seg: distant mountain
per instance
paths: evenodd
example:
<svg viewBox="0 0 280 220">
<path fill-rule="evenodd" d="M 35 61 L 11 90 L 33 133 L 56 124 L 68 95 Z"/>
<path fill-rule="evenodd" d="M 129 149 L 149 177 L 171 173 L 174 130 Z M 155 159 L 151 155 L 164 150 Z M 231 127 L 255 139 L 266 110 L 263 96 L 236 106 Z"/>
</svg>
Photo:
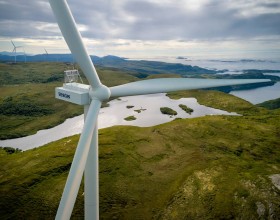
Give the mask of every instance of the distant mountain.
<svg viewBox="0 0 280 220">
<path fill-rule="evenodd" d="M 131 60 L 115 56 L 110 55 L 100 58 L 92 57 L 94 64 L 102 66 L 123 69 L 129 71 L 135 72 L 138 74 L 137 77 L 143 78 L 151 74 L 178 74 L 183 76 L 195 74 L 195 75 L 200 74 L 213 74 L 217 73 L 217 71 L 205 69 L 197 66 L 185 65 L 178 63 L 168 63 L 156 61 L 136 60 Z"/>
<path fill-rule="evenodd" d="M 73 62 L 73 56 L 70 54 L 46 54 L 30 55 L 26 55 L 26 58 L 24 54 L 17 53 L 17 62 L 25 62 L 25 58 L 26 60 L 26 62 Z M 0 62 L 13 62 L 14 60 L 14 54 L 10 54 L 8 53 L 4 54 L 1 54 L 4 52 L 0 52 Z"/>
<path fill-rule="evenodd" d="M 14 52 L 2 51 L 1 53 L 0 51 L 0 55 L 14 56 L 15 55 Z M 17 52 L 17 55 L 24 55 L 24 53 L 22 52 Z"/>
<path fill-rule="evenodd" d="M 15 54 L 12 52 L 2 51 L 1 53 L 0 51 L 0 55 L 2 55 L 13 56 Z"/>
<path fill-rule="evenodd" d="M 178 74 L 183 76 L 191 74 L 213 74 L 217 73 L 217 71 L 201 68 L 197 66 L 184 65 L 179 63 L 169 63 L 153 61 L 148 61 L 142 60 L 138 61 L 110 55 L 102 57 L 90 56 L 94 64 L 103 67 L 117 68 L 129 71 L 134 75 L 140 78 L 144 78 L 151 74 Z M 31 56 L 17 55 L 17 62 L 34 62 L 74 62 L 74 57 L 70 54 L 39 54 Z M 0 53 L 0 62 L 14 62 L 14 56 L 6 55 Z"/>
<path fill-rule="evenodd" d="M 150 75 L 157 74 L 177 74 L 183 77 L 191 77 L 214 78 L 257 78 L 267 78 L 275 81 L 279 81 L 279 77 L 275 76 L 271 76 L 265 75 L 262 73 L 275 72 L 279 72 L 279 70 L 253 70 L 255 69 L 247 70 L 243 70 L 244 74 L 237 75 L 229 74 L 215 74 L 224 71 L 219 71 L 211 70 L 199 67 L 198 66 L 184 65 L 180 63 L 168 63 L 156 61 L 136 60 L 130 60 L 126 58 L 110 55 L 102 57 L 94 56 L 90 56 L 92 61 L 96 66 L 109 68 L 113 68 L 120 69 L 126 71 L 135 76 L 139 78 L 145 78 Z M 72 54 L 39 54 L 37 55 L 17 55 L 17 62 L 60 62 L 71 63 L 75 61 Z M 0 52 L 0 62 L 14 62 L 14 55 L 6 55 L 12 53 L 6 52 Z"/>
</svg>

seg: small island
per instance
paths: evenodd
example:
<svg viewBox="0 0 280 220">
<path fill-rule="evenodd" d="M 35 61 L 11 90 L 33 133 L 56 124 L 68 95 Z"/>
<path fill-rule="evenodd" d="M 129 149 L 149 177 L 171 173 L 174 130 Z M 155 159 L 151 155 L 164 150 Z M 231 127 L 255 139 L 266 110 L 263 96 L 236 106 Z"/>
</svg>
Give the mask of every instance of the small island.
<svg viewBox="0 0 280 220">
<path fill-rule="evenodd" d="M 147 110 L 145 108 L 144 110 L 141 106 L 141 109 L 138 109 L 134 110 L 135 112 L 140 113 L 143 111 Z"/>
<path fill-rule="evenodd" d="M 182 56 L 178 56 L 177 59 L 187 59 L 187 57 Z"/>
<path fill-rule="evenodd" d="M 129 121 L 137 120 L 136 119 L 136 117 L 134 116 L 129 116 L 125 118 L 124 119 L 124 120 Z"/>
<path fill-rule="evenodd" d="M 192 108 L 190 108 L 183 104 L 180 104 L 179 107 L 187 113 L 190 114 L 194 111 Z"/>
<path fill-rule="evenodd" d="M 162 114 L 165 114 L 173 116 L 173 115 L 177 115 L 177 112 L 174 110 L 168 107 L 161 107 L 160 110 Z"/>
</svg>

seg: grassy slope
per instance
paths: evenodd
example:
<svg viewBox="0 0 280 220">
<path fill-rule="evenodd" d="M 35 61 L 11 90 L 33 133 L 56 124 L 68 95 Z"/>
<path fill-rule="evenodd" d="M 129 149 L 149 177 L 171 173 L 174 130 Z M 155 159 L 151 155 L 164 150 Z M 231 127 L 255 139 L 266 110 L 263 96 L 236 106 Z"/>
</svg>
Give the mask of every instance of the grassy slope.
<svg viewBox="0 0 280 220">
<path fill-rule="evenodd" d="M 158 126 L 147 128 L 142 128 L 123 126 L 118 126 L 101 130 L 99 135 L 100 141 L 100 209 L 101 219 L 230 219 L 234 218 L 249 219 L 256 219 L 258 206 L 264 206 L 263 219 L 276 219 L 280 214 L 280 191 L 273 186 L 268 176 L 280 172 L 280 110 L 270 111 L 255 107 L 244 101 L 222 93 L 206 91 L 193 91 L 197 98 L 209 106 L 214 105 L 223 109 L 243 113 L 247 112 L 246 116 L 241 117 L 225 116 L 209 116 L 191 119 L 182 119 Z M 26 152 L 9 155 L 0 150 L 0 216 L 4 219 L 53 219 L 62 191 L 78 138 L 74 136 Z M 81 188 L 73 215 L 78 218 L 83 216 L 83 188 Z M 218 101 L 214 102 L 211 97 L 216 97 Z"/>
<path fill-rule="evenodd" d="M 52 76 L 60 77 L 63 81 L 64 76 L 63 75 L 63 71 L 67 69 L 72 69 L 73 67 L 64 63 L 51 63 L 44 62 L 40 63 L 22 63 L 12 64 L 0 63 L 0 86 L 7 85 L 22 84 L 27 83 L 46 82 Z"/>
<path fill-rule="evenodd" d="M 82 107 L 69 103 L 60 101 L 54 98 L 54 88 L 62 85 L 63 79 L 63 71 L 72 67 L 63 63 L 22 63 L 14 65 L 0 63 L 0 104 L 8 97 L 12 97 L 14 102 L 20 103 L 23 102 L 29 102 L 34 103 L 39 106 L 48 106 L 53 112 L 52 114 L 36 117 L 13 115 L 15 116 L 8 116 L 0 114 L 0 119 L 1 123 L 0 130 L 0 139 L 13 138 L 32 134 L 39 130 L 49 128 L 61 123 L 66 119 L 83 113 Z M 103 83 L 108 86 L 113 86 L 138 80 L 137 78 L 119 70 L 111 68 L 101 68 L 97 70 Z"/>
<path fill-rule="evenodd" d="M 2 87 L 0 87 L 1 94 L 1 98 L 0 103 L 7 97 L 13 97 L 13 101 L 19 103 L 27 100 L 39 106 L 43 106 L 47 105 L 50 109 L 54 110 L 54 113 L 47 115 L 37 117 L 13 115 L 13 116 L 0 115 L 1 124 L 0 131 L 0 138 L 10 138 L 23 136 L 28 135 L 37 131 L 44 128 L 49 128 L 61 123 L 66 119 L 73 116 L 81 114 L 83 111 L 82 107 L 72 104 L 59 101 L 54 98 L 54 90 L 56 86 L 60 86 L 60 83 L 50 83 L 46 84 L 33 84 L 13 85 Z"/>
<path fill-rule="evenodd" d="M 272 110 L 272 109 L 276 109 L 280 108 L 280 98 L 272 100 L 271 100 L 263 102 L 263 103 L 258 104 L 256 105 L 262 107 Z"/>
<path fill-rule="evenodd" d="M 174 99 L 178 99 L 181 97 L 193 97 L 197 98 L 198 102 L 203 105 L 209 106 L 214 108 L 221 109 L 231 112 L 235 112 L 239 113 L 243 115 L 246 115 L 267 113 L 267 111 L 261 108 L 258 108 L 255 106 L 246 101 L 232 95 L 217 91 L 197 90 L 191 90 L 189 91 L 184 91 L 168 93 L 167 95 L 171 98 Z"/>
<path fill-rule="evenodd" d="M 12 64 L 0 63 L 0 85 L 13 85 L 31 83 L 44 83 L 52 81 L 60 82 L 62 84 L 64 77 L 63 71 L 65 70 L 74 69 L 72 64 L 52 62 L 36 62 L 34 63 L 22 63 Z M 115 68 L 111 68 L 97 67 L 97 71 L 102 82 L 103 83 L 108 86 L 114 86 L 120 84 L 137 80 L 137 78 L 129 74 L 129 72 L 123 71 Z M 79 69 L 80 73 L 86 82 L 81 70 Z M 110 80 L 108 79 L 110 75 Z M 77 68 L 77 66 L 74 67 Z"/>
</svg>

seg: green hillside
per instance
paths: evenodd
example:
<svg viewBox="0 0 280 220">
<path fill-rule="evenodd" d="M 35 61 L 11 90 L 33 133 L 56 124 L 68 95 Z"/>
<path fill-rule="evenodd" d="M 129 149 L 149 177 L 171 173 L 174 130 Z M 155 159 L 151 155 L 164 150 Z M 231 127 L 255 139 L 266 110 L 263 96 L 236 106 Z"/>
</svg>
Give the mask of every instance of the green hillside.
<svg viewBox="0 0 280 220">
<path fill-rule="evenodd" d="M 55 126 L 63 122 L 68 118 L 83 114 L 83 107 L 55 99 L 54 94 L 55 87 L 62 86 L 64 79 L 64 75 L 63 71 L 69 69 L 73 68 L 71 64 L 61 63 L 45 63 L 30 63 L 10 64 L 0 63 L 0 119 L 1 123 L 0 130 L 0 139 L 6 139 L 20 137 L 36 133 L 37 131 Z M 127 73 L 127 72 L 112 68 L 97 68 L 101 82 L 108 86 L 113 86 L 138 80 L 139 79 Z"/>
<path fill-rule="evenodd" d="M 87 82 L 82 72 L 77 65 L 73 66 L 74 65 L 70 63 L 50 62 L 30 62 L 26 63 L 18 63 L 16 64 L 0 63 L 0 86 L 14 85 L 30 83 L 45 83 L 45 84 L 54 82 L 63 83 L 64 79 L 64 75 L 63 71 L 75 68 L 78 68 L 84 82 Z M 97 71 L 102 82 L 104 84 L 108 86 L 113 86 L 137 80 L 135 76 L 130 75 L 128 71 L 117 69 L 115 68 L 97 67 Z"/>
<path fill-rule="evenodd" d="M 264 103 L 257 104 L 257 106 L 263 107 L 271 110 L 275 109 L 279 109 L 280 107 L 280 98 L 272 100 L 271 100 L 263 102 Z"/>
<path fill-rule="evenodd" d="M 191 119 L 178 119 L 166 124 L 145 128 L 126 126 L 117 126 L 100 130 L 99 136 L 100 148 L 99 154 L 100 164 L 100 213 L 101 219 L 247 219 L 280 219 L 280 190 L 271 181 L 271 175 L 280 174 L 280 109 L 269 110 L 255 106 L 239 98 L 217 91 L 204 91 L 194 90 L 167 94 L 174 99 L 185 97 L 195 97 L 200 104 L 232 112 L 236 112 L 243 116 L 209 116 Z M 0 219 L 54 219 L 79 136 L 77 135 L 57 141 L 36 149 L 8 154 L 4 149 L 0 149 Z M 71 66 L 61 63 L 28 63 L 26 64 L 0 64 L 0 138 L 9 138 L 31 134 L 40 129 L 54 126 L 68 118 L 83 113 L 81 107 L 54 99 L 54 88 L 61 85 L 63 78 L 63 71 Z M 102 82 L 109 86 L 139 80 L 127 72 L 112 68 L 97 68 Z M 73 214 L 73 219 L 83 219 L 83 186 L 81 186 Z"/>
<path fill-rule="evenodd" d="M 190 91 L 192 92 L 173 93 L 177 98 L 194 95 L 198 98 L 199 102 L 210 106 L 241 113 L 246 116 L 209 116 L 191 119 L 179 119 L 165 124 L 147 128 L 142 128 L 127 126 L 117 126 L 101 130 L 99 135 L 100 147 L 99 155 L 100 161 L 100 211 L 101 219 L 256 219 L 277 219 L 280 215 L 280 190 L 273 185 L 270 178 L 271 175 L 280 173 L 280 110 L 271 111 L 256 107 L 245 101 L 223 93 L 207 91 Z M 1 219 L 53 219 L 56 212 L 78 139 L 78 136 L 72 136 L 39 148 L 20 153 L 8 154 L 3 150 L 0 151 L 0 213 Z M 83 219 L 83 187 L 81 187 L 73 214 L 73 219 Z"/>
<path fill-rule="evenodd" d="M 7 139 L 25 136 L 33 134 L 40 130 L 56 126 L 64 121 L 68 118 L 76 116 L 83 113 L 82 107 L 54 99 L 54 88 L 63 84 L 63 71 L 74 67 L 71 63 L 49 62 L 29 62 L 27 63 L 19 63 L 15 64 L 7 63 L 0 63 L 0 120 L 1 124 L 0 129 L 0 139 Z M 113 86 L 139 80 L 136 76 L 143 77 L 140 72 L 129 70 L 122 67 L 124 69 L 119 69 L 112 67 L 107 67 L 97 66 L 97 71 L 103 84 L 109 86 Z M 148 76 L 147 78 L 168 77 L 179 77 L 179 75 L 168 73 L 169 67 L 161 74 Z M 204 98 L 201 92 L 197 93 L 192 91 L 189 95 L 202 100 L 202 105 Z M 216 101 L 216 93 L 204 93 L 210 95 L 212 100 L 211 104 L 215 105 Z M 151 69 L 151 63 L 143 61 L 135 63 L 140 64 L 143 68 L 146 64 Z M 240 111 L 245 114 L 248 114 L 248 110 L 253 107 L 251 105 L 244 108 L 247 111 Z M 159 65 L 168 67 L 168 64 L 160 62 L 155 62 Z M 80 70 L 79 70 L 85 83 L 87 81 Z M 211 74 L 206 77 L 213 77 L 219 75 Z M 112 57 L 108 57 L 106 60 L 111 62 Z M 159 67 L 157 65 L 152 68 Z M 130 62 L 131 65 L 135 62 Z"/>
</svg>

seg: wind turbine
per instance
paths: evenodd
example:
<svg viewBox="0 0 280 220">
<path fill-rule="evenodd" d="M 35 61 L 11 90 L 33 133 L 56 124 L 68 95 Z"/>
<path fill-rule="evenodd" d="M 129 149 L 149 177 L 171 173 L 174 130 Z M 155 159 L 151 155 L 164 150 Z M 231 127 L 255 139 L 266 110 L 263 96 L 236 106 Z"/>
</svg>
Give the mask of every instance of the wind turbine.
<svg viewBox="0 0 280 220">
<path fill-rule="evenodd" d="M 242 84 L 265 82 L 270 80 L 254 79 L 241 80 L 237 79 L 231 80 L 209 79 L 189 79 L 183 78 L 154 79 L 135 82 L 113 87 L 107 87 L 101 83 L 94 66 L 87 52 L 70 10 L 65 0 L 49 0 L 51 7 L 63 36 L 68 46 L 89 82 L 90 85 L 86 85 L 77 83 L 66 83 L 61 87 L 56 88 L 56 98 L 81 105 L 84 105 L 85 117 L 85 122 L 72 163 L 63 193 L 55 219 L 70 219 L 73 208 L 78 192 L 83 175 L 85 175 L 85 219 L 99 219 L 99 188 L 98 165 L 98 131 L 97 120 L 102 101 L 105 101 L 112 97 L 128 96 L 166 92 L 182 90 L 197 89 Z"/>
<path fill-rule="evenodd" d="M 25 62 L 26 64 L 26 53 L 24 47 L 23 48 L 24 54 Z"/>
<path fill-rule="evenodd" d="M 12 52 L 14 52 L 15 60 L 15 64 L 16 62 L 16 49 L 22 47 L 20 46 L 15 46 L 14 42 L 11 40 L 11 42 L 14 48 Z"/>
<path fill-rule="evenodd" d="M 46 49 L 44 47 L 45 53 L 45 63 L 47 61 L 48 53 Z"/>
</svg>

